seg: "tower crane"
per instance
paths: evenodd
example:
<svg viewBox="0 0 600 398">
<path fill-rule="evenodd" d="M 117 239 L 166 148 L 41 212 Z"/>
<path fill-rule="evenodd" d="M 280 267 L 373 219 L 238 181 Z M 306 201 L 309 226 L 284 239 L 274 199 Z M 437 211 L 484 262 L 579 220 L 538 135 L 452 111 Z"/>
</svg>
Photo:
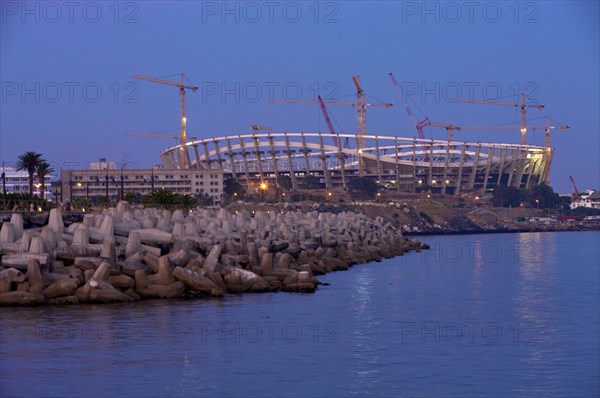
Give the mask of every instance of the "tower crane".
<svg viewBox="0 0 600 398">
<path fill-rule="evenodd" d="M 151 138 L 169 138 L 174 139 L 178 142 L 180 140 L 180 136 L 172 134 L 154 133 L 146 133 L 130 132 L 126 132 L 122 135 L 129 136 L 133 136 Z M 198 138 L 194 136 L 190 136 L 189 139 L 194 140 Z"/>
<path fill-rule="evenodd" d="M 332 139 L 336 148 L 339 148 L 339 141 L 336 133 L 332 123 L 330 119 L 329 114 L 323 101 L 321 96 L 319 94 L 318 99 L 318 100 L 329 131 L 332 136 Z"/>
<path fill-rule="evenodd" d="M 332 137 L 334 144 L 338 149 L 339 147 L 339 141 L 332 124 L 327 110 L 325 105 L 320 95 L 318 95 L 318 100 L 328 128 Z"/>
<path fill-rule="evenodd" d="M 255 124 L 249 126 L 252 130 L 253 131 L 253 135 L 256 136 L 259 132 L 260 130 L 269 131 L 273 129 L 270 127 Z"/>
<path fill-rule="evenodd" d="M 425 139 L 424 133 L 422 128 L 427 125 L 431 125 L 427 117 L 419 122 L 416 121 L 409 107 L 401 89 L 392 73 L 390 71 L 389 76 L 391 81 L 395 88 L 398 92 L 407 113 L 417 131 L 418 135 L 420 139 Z"/>
<path fill-rule="evenodd" d="M 161 79 L 143 76 L 137 74 L 133 74 L 132 77 L 138 79 L 156 83 L 179 87 L 180 105 L 180 120 L 181 124 L 180 141 L 182 153 L 180 157 L 180 168 L 185 169 L 189 168 L 189 157 L 187 149 L 187 138 L 186 123 L 187 125 L 185 106 L 185 90 L 188 89 L 195 93 L 199 89 L 198 86 L 188 85 L 185 84 L 185 80 L 184 73 L 181 73 L 181 83 Z"/>
<path fill-rule="evenodd" d="M 550 126 L 550 118 L 546 116 L 546 124 L 543 128 L 544 132 L 544 140 L 545 154 L 547 159 L 551 159 L 550 158 L 552 154 L 551 152 L 550 141 L 550 130 L 557 128 L 564 132 L 571 127 L 569 125 L 557 126 Z M 545 178 L 544 182 L 546 185 L 550 185 L 550 175 L 549 162 L 546 162 Z M 531 130 L 540 129 L 543 127 L 533 126 Z"/>
<path fill-rule="evenodd" d="M 452 101 L 457 102 L 471 103 L 504 106 L 511 106 L 516 108 L 520 108 L 521 116 L 521 144 L 526 145 L 527 126 L 526 125 L 526 108 L 544 109 L 544 105 L 534 105 L 525 103 L 525 95 L 523 92 L 521 95 L 521 103 L 511 102 L 494 101 L 482 100 L 474 100 L 459 98 L 453 98 Z"/>
<path fill-rule="evenodd" d="M 546 116 L 546 125 L 532 126 L 528 126 L 533 130 L 543 129 L 545 131 L 544 148 L 545 159 L 546 159 L 544 167 L 544 184 L 549 185 L 550 183 L 550 161 L 552 154 L 552 150 L 550 144 L 550 131 L 554 129 L 558 129 L 564 132 L 571 127 L 568 125 L 557 125 L 559 126 L 550 125 L 550 118 Z M 460 130 L 510 130 L 515 128 L 517 126 L 511 125 L 499 125 L 497 126 L 462 126 Z"/>
<path fill-rule="evenodd" d="M 453 141 L 454 133 L 454 131 L 461 131 L 461 127 L 450 124 L 437 123 L 431 122 L 427 119 L 426 118 L 426 122 L 423 126 L 423 127 L 428 126 L 445 128 L 447 132 L 448 141 Z"/>
<path fill-rule="evenodd" d="M 546 125 L 539 125 L 527 126 L 533 130 L 545 130 L 545 149 L 549 151 L 550 145 L 550 130 L 558 129 L 564 132 L 570 128 L 570 125 L 550 125 L 549 119 L 550 118 L 546 117 Z M 494 126 L 461 126 L 458 130 L 497 130 L 511 130 L 516 128 L 518 126 L 512 125 L 498 125 Z"/>
<path fill-rule="evenodd" d="M 358 168 L 359 176 L 364 176 L 364 161 L 362 155 L 362 150 L 364 137 L 366 134 L 366 108 L 370 106 L 382 106 L 386 108 L 392 107 L 393 103 L 383 103 L 379 104 L 366 102 L 366 95 L 360 83 L 360 75 L 352 75 L 352 79 L 356 89 L 356 102 L 346 102 L 324 101 L 322 103 L 327 104 L 341 106 L 350 106 L 357 107 L 357 134 L 356 147 L 358 162 Z M 274 103 L 312 104 L 320 103 L 319 101 L 305 100 L 268 100 L 265 102 Z"/>
<path fill-rule="evenodd" d="M 339 140 L 332 123 L 328 112 L 324 102 L 319 94 L 318 100 L 329 131 L 332 136 L 332 139 L 335 146 L 340 150 L 341 148 Z M 344 147 L 348 148 L 348 138 L 345 139 Z M 346 155 L 343 156 L 346 157 Z"/>
<path fill-rule="evenodd" d="M 577 188 L 574 180 L 572 176 L 569 176 L 570 181 L 572 185 L 574 191 L 574 195 L 572 196 L 579 196 L 580 194 L 579 190 Z"/>
<path fill-rule="evenodd" d="M 529 126 L 534 130 L 544 130 L 545 134 L 544 135 L 544 144 L 546 149 L 550 148 L 550 130 L 553 129 L 558 129 L 564 132 L 572 126 L 568 125 L 562 125 L 554 126 L 550 125 L 550 118 L 546 116 L 546 125 L 544 126 Z"/>
</svg>

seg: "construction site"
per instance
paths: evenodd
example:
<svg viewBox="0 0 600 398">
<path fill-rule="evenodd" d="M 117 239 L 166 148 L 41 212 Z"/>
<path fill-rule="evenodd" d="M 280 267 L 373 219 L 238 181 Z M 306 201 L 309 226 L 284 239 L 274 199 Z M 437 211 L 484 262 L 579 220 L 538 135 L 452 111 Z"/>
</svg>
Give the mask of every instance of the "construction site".
<svg viewBox="0 0 600 398">
<path fill-rule="evenodd" d="M 185 103 L 186 90 L 196 92 L 198 87 L 187 83 L 182 72 L 180 81 L 176 82 L 137 75 L 131 77 L 178 88 L 180 100 L 180 131 L 177 144 L 163 150 L 160 156 L 165 169 L 197 169 L 222 172 L 224 178 L 235 178 L 250 191 L 258 190 L 261 185 L 278 186 L 280 176 L 289 176 L 293 189 L 302 187 L 303 178 L 310 175 L 318 178 L 324 189 L 346 189 L 349 180 L 356 177 L 369 177 L 388 190 L 401 192 L 458 195 L 470 193 L 485 194 L 498 185 L 530 189 L 537 185 L 550 183 L 550 171 L 554 150 L 550 143 L 550 132 L 557 129 L 565 132 L 570 126 L 552 125 L 548 116 L 545 125 L 527 125 L 527 108 L 543 109 L 544 105 L 527 103 L 523 93 L 520 102 L 509 102 L 474 100 L 457 98 L 452 101 L 509 107 L 520 110 L 521 125 L 465 126 L 431 122 L 428 117 L 419 121 L 415 119 L 403 93 L 391 72 L 389 76 L 416 131 L 414 137 L 367 133 L 367 108 L 374 106 L 390 108 L 393 103 L 369 103 L 358 74 L 351 77 L 357 94 L 354 102 L 339 102 L 325 101 L 319 96 L 316 101 L 269 101 L 296 104 L 314 104 L 320 107 L 329 133 L 296 131 L 292 130 L 276 132 L 268 127 L 254 124 L 244 133 L 201 139 L 188 136 Z M 454 137 L 455 131 L 486 130 L 516 130 L 520 132 L 520 143 L 457 142 Z M 327 106 L 349 106 L 355 109 L 357 117 L 356 135 L 335 131 Z M 527 140 L 528 130 L 544 130 L 545 146 L 528 145 Z M 423 129 L 428 126 L 445 129 L 448 135 L 446 140 L 426 138 Z M 125 133 L 129 135 L 164 138 L 173 136 L 155 134 Z"/>
</svg>

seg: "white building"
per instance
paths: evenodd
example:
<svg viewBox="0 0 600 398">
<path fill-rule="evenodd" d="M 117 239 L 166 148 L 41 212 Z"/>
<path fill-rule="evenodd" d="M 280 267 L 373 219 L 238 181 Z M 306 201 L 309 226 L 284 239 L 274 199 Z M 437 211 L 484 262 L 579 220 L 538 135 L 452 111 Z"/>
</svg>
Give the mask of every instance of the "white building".
<svg viewBox="0 0 600 398">
<path fill-rule="evenodd" d="M 29 174 L 24 170 L 17 171 L 15 168 L 2 166 L 0 173 L 2 177 L 1 182 L 2 185 L 0 193 L 4 193 L 4 189 L 7 194 L 15 193 L 18 194 L 29 194 Z M 52 175 L 45 177 L 45 189 L 44 198 L 52 201 L 51 183 L 51 179 L 55 177 Z M 39 184 L 39 178 L 34 174 L 34 196 L 41 197 L 41 184 Z"/>
<path fill-rule="evenodd" d="M 216 170 L 190 169 L 185 170 L 157 168 L 143 169 L 118 169 L 110 167 L 112 162 L 104 162 L 105 168 L 91 168 L 80 170 L 63 170 L 61 174 L 61 187 L 63 202 L 71 202 L 77 198 L 84 198 L 94 202 L 100 197 L 109 197 L 112 202 L 118 201 L 122 194 L 128 193 L 146 195 L 155 190 L 165 189 L 173 193 L 188 195 L 198 195 L 205 194 L 210 196 L 215 204 L 220 204 L 223 191 L 223 172 Z"/>
<path fill-rule="evenodd" d="M 93 162 L 89 163 L 89 169 L 92 170 L 115 170 L 116 168 L 116 163 L 114 162 L 108 162 L 106 158 L 100 158 L 98 162 Z"/>
<path fill-rule="evenodd" d="M 600 209 L 600 191 L 586 190 L 586 192 L 580 196 L 572 200 L 570 207 L 574 209 L 578 207 L 583 207 Z"/>
</svg>

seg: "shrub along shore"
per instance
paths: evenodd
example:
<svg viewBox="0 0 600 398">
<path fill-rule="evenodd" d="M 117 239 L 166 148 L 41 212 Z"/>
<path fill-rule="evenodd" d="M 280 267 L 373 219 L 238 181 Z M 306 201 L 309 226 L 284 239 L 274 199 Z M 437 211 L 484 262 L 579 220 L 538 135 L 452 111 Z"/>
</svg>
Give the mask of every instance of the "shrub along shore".
<svg viewBox="0 0 600 398">
<path fill-rule="evenodd" d="M 116 207 L 107 209 L 102 214 L 85 214 L 82 221 L 65 226 L 61 209 L 51 209 L 46 226 L 24 230 L 23 214 L 13 213 L 9 222 L 4 222 L 0 231 L 0 305 L 72 304 L 135 301 L 148 298 L 217 297 L 232 293 L 285 291 L 313 293 L 320 283 L 315 275 L 347 269 L 353 265 L 394 257 L 407 251 L 428 248 L 414 239 L 403 237 L 402 232 L 382 217 L 370 218 L 363 214 L 351 212 L 334 213 L 313 211 L 247 211 L 231 212 L 225 209 L 201 209 L 188 212 L 137 207 L 121 201 Z"/>
</svg>

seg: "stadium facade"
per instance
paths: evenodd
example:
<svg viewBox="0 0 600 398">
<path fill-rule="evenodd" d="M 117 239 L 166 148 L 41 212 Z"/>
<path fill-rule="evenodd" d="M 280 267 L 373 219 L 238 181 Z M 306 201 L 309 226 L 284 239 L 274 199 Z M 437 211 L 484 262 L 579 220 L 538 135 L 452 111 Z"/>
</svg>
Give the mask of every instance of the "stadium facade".
<svg viewBox="0 0 600 398">
<path fill-rule="evenodd" d="M 234 135 L 194 140 L 165 149 L 160 155 L 165 168 L 174 169 L 179 167 L 181 156 L 188 156 L 190 168 L 218 171 L 224 173 L 224 178 L 234 177 L 251 189 L 264 181 L 270 181 L 274 185 L 278 184 L 277 176 L 286 175 L 290 177 L 294 188 L 302 187 L 302 178 L 308 175 L 319 177 L 324 189 L 346 188 L 349 179 L 361 174 L 373 178 L 389 189 L 407 192 L 429 191 L 436 193 L 455 195 L 474 191 L 489 192 L 499 185 L 521 188 L 530 188 L 548 181 L 553 149 L 539 146 L 503 143 L 464 142 L 444 140 L 423 139 L 381 135 L 365 135 L 361 137 L 361 145 L 357 146 L 357 135 L 316 133 L 301 132 L 261 133 Z M 359 171 L 359 158 L 364 167 Z"/>
</svg>

